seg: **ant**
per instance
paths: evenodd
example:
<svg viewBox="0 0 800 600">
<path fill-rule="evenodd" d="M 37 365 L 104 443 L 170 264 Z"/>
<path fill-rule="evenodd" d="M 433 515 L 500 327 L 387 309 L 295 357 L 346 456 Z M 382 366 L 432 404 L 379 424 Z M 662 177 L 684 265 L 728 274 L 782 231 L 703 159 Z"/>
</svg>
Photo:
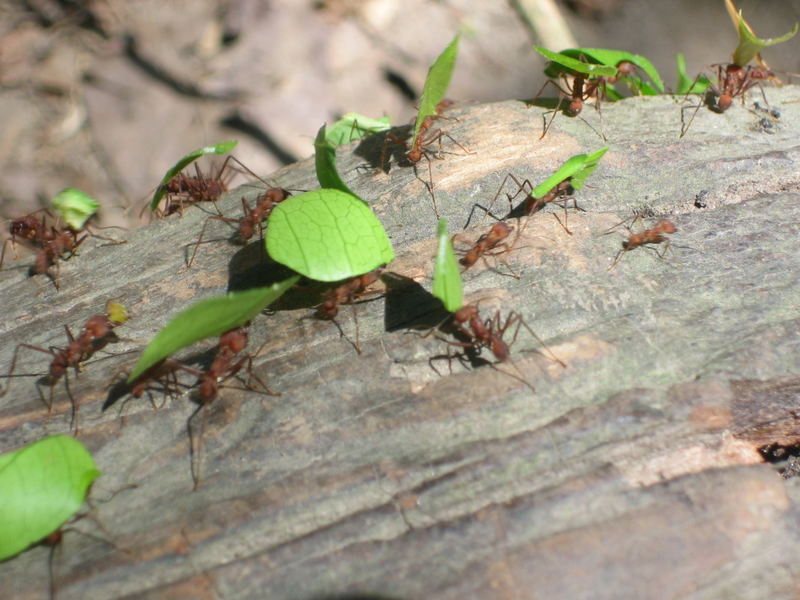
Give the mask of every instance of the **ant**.
<svg viewBox="0 0 800 600">
<path fill-rule="evenodd" d="M 441 118 L 444 112 L 454 104 L 453 100 L 444 99 L 437 104 L 435 108 L 435 114 L 426 117 L 421 124 L 416 138 L 412 146 L 405 155 L 408 161 L 415 164 L 420 161 L 423 156 L 428 156 L 428 147 L 437 141 L 441 147 L 441 140 L 445 136 L 467 153 L 470 153 L 466 149 L 448 134 L 440 129 L 431 130 L 434 120 Z"/>
<path fill-rule="evenodd" d="M 210 216 L 206 220 L 186 267 L 191 268 L 199 246 L 203 241 L 205 230 L 210 220 L 217 220 L 237 224 L 237 235 L 242 242 L 247 242 L 254 236 L 257 229 L 263 240 L 263 222 L 271 213 L 275 206 L 286 199 L 291 195 L 288 190 L 281 188 L 270 188 L 256 198 L 255 205 L 251 208 L 243 197 L 241 201 L 244 215 L 239 219 L 230 218 L 222 216 Z"/>
<path fill-rule="evenodd" d="M 500 311 L 496 312 L 492 317 L 481 320 L 478 307 L 470 304 L 463 306 L 451 315 L 447 328 L 454 335 L 464 341 L 452 341 L 444 340 L 447 344 L 462 347 L 467 351 L 467 358 L 474 359 L 480 352 L 482 348 L 486 348 L 492 353 L 499 363 L 510 361 L 510 347 L 516 341 L 520 328 L 524 326 L 535 339 L 544 347 L 544 342 L 533 331 L 518 312 L 512 310 L 503 322 Z M 494 368 L 523 383 L 535 393 L 535 388 L 521 375 L 517 376 L 499 369 L 492 363 L 488 363 Z M 511 342 L 506 342 L 504 338 L 505 334 L 511 327 L 515 327 Z M 566 369 L 566 364 L 548 351 L 552 359 Z M 448 353 L 448 361 L 452 358 Z"/>
<path fill-rule="evenodd" d="M 638 233 L 630 233 L 627 239 L 622 241 L 622 247 L 616 255 L 609 269 L 614 267 L 623 253 L 648 244 L 656 244 L 665 243 L 664 250 L 660 253 L 656 250 L 657 255 L 662 258 L 668 249 L 671 241 L 663 235 L 677 232 L 676 226 L 668 219 L 662 218 L 651 228 Z"/>
<path fill-rule="evenodd" d="M 181 369 L 199 377 L 197 399 L 199 406 L 188 419 L 187 426 L 190 439 L 192 479 L 194 483 L 193 490 L 198 489 L 200 482 L 200 455 L 203 443 L 203 435 L 207 413 L 204 409 L 218 397 L 220 384 L 237 375 L 242 368 L 246 366 L 248 373 L 248 381 L 245 388 L 237 388 L 273 396 L 281 395 L 271 391 L 267 386 L 252 370 L 253 357 L 248 354 L 238 358 L 247 346 L 248 340 L 247 324 L 230 330 L 220 336 L 213 361 L 206 370 L 199 370 L 180 365 Z M 204 414 L 196 442 L 191 422 L 202 410 Z M 261 386 L 261 390 L 253 388 L 249 382 L 253 378 Z"/>
<path fill-rule="evenodd" d="M 182 215 L 185 207 L 204 202 L 212 202 L 216 207 L 216 202 L 224 192 L 228 191 L 228 184 L 231 178 L 226 179 L 222 176 L 229 167 L 229 162 L 233 161 L 252 176 L 259 178 L 250 169 L 234 156 L 228 155 L 215 174 L 205 175 L 196 162 L 194 166 L 196 175 L 191 176 L 181 172 L 176 174 L 168 181 L 159 187 L 159 191 L 163 191 L 166 199 L 164 207 L 154 211 L 157 217 L 167 217 L 177 212 Z"/>
<path fill-rule="evenodd" d="M 380 268 L 346 280 L 336 287 L 327 291 L 324 296 L 324 301 L 317 307 L 315 317 L 322 319 L 332 320 L 339 330 L 341 335 L 345 336 L 336 319 L 339 311 L 339 306 L 343 304 L 352 304 L 358 299 L 367 295 L 382 293 L 378 291 L 365 291 L 368 287 L 380 279 L 384 268 Z M 358 322 L 356 317 L 356 341 L 351 343 L 358 354 L 362 354 L 358 343 L 359 335 Z"/>
<path fill-rule="evenodd" d="M 17 259 L 16 243 L 36 252 L 34 266 L 30 269 L 35 274 L 47 274 L 53 282 L 56 288 L 59 289 L 60 262 L 76 255 L 78 247 L 90 236 L 116 243 L 125 243 L 99 235 L 90 230 L 88 224 L 77 230 L 69 226 L 61 227 L 60 221 L 56 221 L 55 225 L 48 225 L 47 218 L 53 218 L 51 213 L 46 209 L 41 209 L 19 218 L 11 220 L 9 227 L 10 236 L 4 243 L 0 258 L 0 268 L 2 266 L 9 243 Z M 49 272 L 54 265 L 56 269 L 55 276 Z M 42 212 L 43 216 L 37 217 L 36 212 Z"/>
<path fill-rule="evenodd" d="M 688 123 L 682 129 L 680 135 L 681 139 L 688 131 L 697 113 L 702 105 L 706 104 L 713 112 L 722 113 L 729 109 L 736 97 L 740 97 L 744 104 L 744 94 L 755 86 L 759 86 L 764 102 L 768 105 L 761 82 L 774 77 L 773 73 L 762 66 L 748 65 L 743 67 L 734 63 L 723 63 L 710 66 L 717 68 L 717 85 L 710 85 L 703 100 L 697 105 Z M 704 73 L 700 72 L 690 87 L 690 91 Z M 684 100 L 689 96 L 688 92 Z"/>
<path fill-rule="evenodd" d="M 48 349 L 22 342 L 15 348 L 10 368 L 6 377 L 9 381 L 5 389 L 0 393 L 0 397 L 4 396 L 10 388 L 10 379 L 13 374 L 20 349 L 25 348 L 49 354 L 53 357 L 49 367 L 48 377 L 50 386 L 49 400 L 47 403 L 49 415 L 52 409 L 54 397 L 54 389 L 61 377 L 65 377 L 65 386 L 72 405 L 70 428 L 78 432 L 77 420 L 79 405 L 69 389 L 68 368 L 73 367 L 76 378 L 82 369 L 83 363 L 108 344 L 118 340 L 114 329 L 128 320 L 124 306 L 115 302 L 108 302 L 106 314 L 94 315 L 88 319 L 76 338 L 71 332 L 68 326 L 64 325 L 69 344 L 60 350 L 52 346 Z"/>
<path fill-rule="evenodd" d="M 573 208 L 580 211 L 585 212 L 582 208 L 577 205 L 577 201 L 574 196 L 575 191 L 571 184 L 571 177 L 566 178 L 541 197 L 537 198 L 532 195 L 533 189 L 532 183 L 527 179 L 521 182 L 510 172 L 501 184 L 501 191 L 506 181 L 509 177 L 519 189 L 514 195 L 507 195 L 510 204 L 521 192 L 526 194 L 523 201 L 509 212 L 508 217 L 515 217 L 530 216 L 544 208 L 547 204 L 554 203 L 561 205 L 564 211 L 564 223 L 554 212 L 553 215 L 567 234 L 572 235 L 567 225 L 567 204 L 570 198 L 573 202 Z M 492 203 L 500 193 L 499 191 Z"/>
<path fill-rule="evenodd" d="M 125 386 L 130 397 L 137 399 L 147 394 L 152 407 L 157 410 L 161 410 L 166 402 L 166 397 L 162 400 L 161 404 L 157 406 L 152 393 L 159 393 L 169 397 L 174 397 L 179 394 L 181 385 L 178 380 L 177 375 L 180 366 L 177 362 L 166 359 L 162 359 L 146 370 L 133 382 L 129 385 Z"/>
<path fill-rule="evenodd" d="M 459 259 L 459 263 L 463 266 L 465 270 L 474 265 L 478 260 L 487 256 L 494 256 L 510 250 L 509 244 L 505 241 L 511 234 L 514 230 L 513 226 L 509 225 L 503 221 L 497 221 L 490 229 L 487 233 L 481 235 L 472 247 Z M 519 276 L 506 264 L 514 277 L 519 279 Z"/>
</svg>

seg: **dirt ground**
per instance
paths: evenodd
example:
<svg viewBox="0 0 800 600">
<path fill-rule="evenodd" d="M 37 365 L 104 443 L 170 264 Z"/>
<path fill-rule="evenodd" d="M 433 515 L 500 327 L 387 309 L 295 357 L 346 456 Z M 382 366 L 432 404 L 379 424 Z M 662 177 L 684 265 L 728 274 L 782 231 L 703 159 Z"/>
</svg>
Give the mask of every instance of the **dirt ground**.
<svg viewBox="0 0 800 600">
<path fill-rule="evenodd" d="M 47 204 L 54 194 L 66 186 L 79 187 L 102 202 L 103 224 L 136 226 L 145 199 L 168 167 L 188 151 L 209 143 L 238 138 L 237 157 L 260 175 L 311 154 L 313 136 L 320 125 L 352 110 L 371 116 L 390 115 L 395 125 L 410 119 L 429 64 L 458 29 L 465 33 L 449 96 L 455 100 L 479 102 L 533 96 L 541 85 L 543 61 L 530 47 L 537 41 L 511 2 L 471 2 L 467 0 L 282 0 L 124 1 L 8 0 L 0 5 L 0 133 L 0 217 L 11 218 Z M 574 37 L 582 46 L 620 48 L 648 56 L 672 85 L 676 50 L 686 55 L 689 74 L 728 58 L 737 40 L 721 0 L 666 0 L 659 2 L 584 0 L 559 4 Z M 782 35 L 800 16 L 800 0 L 743 0 L 738 4 L 761 37 Z M 764 53 L 774 70 L 800 71 L 796 40 Z"/>
</svg>

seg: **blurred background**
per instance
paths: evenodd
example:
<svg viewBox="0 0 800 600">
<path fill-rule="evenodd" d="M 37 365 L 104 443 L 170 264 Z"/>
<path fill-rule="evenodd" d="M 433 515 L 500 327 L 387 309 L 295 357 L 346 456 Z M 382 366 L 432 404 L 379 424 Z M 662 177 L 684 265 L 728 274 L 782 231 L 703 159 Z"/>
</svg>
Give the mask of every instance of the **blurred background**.
<svg viewBox="0 0 800 600">
<path fill-rule="evenodd" d="M 66 186 L 79 188 L 102 202 L 102 224 L 136 226 L 142 206 L 165 172 L 181 155 L 209 143 L 238 138 L 235 155 L 257 174 L 266 175 L 284 165 L 313 154 L 312 140 L 319 126 L 352 110 L 373 117 L 389 115 L 396 126 L 410 120 L 429 65 L 457 31 L 465 32 L 448 98 L 480 102 L 533 97 L 542 84 L 544 60 L 531 49 L 534 42 L 560 51 L 571 36 L 580 46 L 616 48 L 644 55 L 654 63 L 670 87 L 675 84 L 675 52 L 684 52 L 690 77 L 710 64 L 729 61 L 738 37 L 720 0 L 95 0 L 0 0 L 0 217 L 8 219 L 47 205 L 53 195 Z M 739 0 L 737 5 L 761 38 L 785 34 L 800 17 L 800 0 Z M 773 70 L 800 72 L 799 37 L 763 52 Z M 556 11 L 542 18 L 531 12 L 537 9 Z"/>
</svg>

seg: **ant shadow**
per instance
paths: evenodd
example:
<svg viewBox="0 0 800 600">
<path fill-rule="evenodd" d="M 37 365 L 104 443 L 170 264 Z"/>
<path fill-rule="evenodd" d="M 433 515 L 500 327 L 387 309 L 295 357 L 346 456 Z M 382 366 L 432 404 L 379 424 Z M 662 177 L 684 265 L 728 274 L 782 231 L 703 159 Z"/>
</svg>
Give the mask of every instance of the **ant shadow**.
<svg viewBox="0 0 800 600">
<path fill-rule="evenodd" d="M 386 286 L 384 326 L 386 332 L 391 332 L 399 330 L 430 330 L 436 328 L 449 314 L 444 307 L 441 301 L 412 279 L 392 272 L 383 273 L 382 280 Z"/>
<path fill-rule="evenodd" d="M 360 168 L 379 170 L 386 174 L 390 173 L 392 162 L 399 167 L 409 167 L 414 165 L 406 156 L 407 142 L 411 139 L 412 125 L 403 125 L 385 130 L 362 138 L 352 153 L 365 160 L 367 165 Z"/>
<path fill-rule="evenodd" d="M 294 271 L 283 265 L 272 260 L 267 253 L 262 240 L 259 239 L 244 245 L 238 244 L 242 247 L 231 258 L 228 265 L 228 292 L 239 292 L 248 290 L 253 288 L 269 286 L 282 281 L 293 275 Z"/>
</svg>

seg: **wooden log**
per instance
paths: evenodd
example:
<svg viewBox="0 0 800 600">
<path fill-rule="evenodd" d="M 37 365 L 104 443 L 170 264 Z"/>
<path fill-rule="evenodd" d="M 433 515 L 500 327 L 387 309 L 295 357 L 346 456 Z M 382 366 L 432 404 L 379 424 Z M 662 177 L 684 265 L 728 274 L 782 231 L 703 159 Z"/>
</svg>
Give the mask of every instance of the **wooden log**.
<svg viewBox="0 0 800 600">
<path fill-rule="evenodd" d="M 75 329 L 113 298 L 128 305 L 132 320 L 118 330 L 124 339 L 88 363 L 69 388 L 80 404 L 80 436 L 104 472 L 92 491 L 98 516 L 116 546 L 69 532 L 54 565 L 60 599 L 72 598 L 676 598 L 795 598 L 798 591 L 797 483 L 782 479 L 757 450 L 765 445 L 797 443 L 800 322 L 798 227 L 800 220 L 800 87 L 766 90 L 783 115 L 768 131 L 739 103 L 722 115 L 701 109 L 686 138 L 680 139 L 680 103 L 668 97 L 626 99 L 570 120 L 561 114 L 541 141 L 542 110 L 517 101 L 456 107 L 442 125 L 470 154 L 444 139 L 442 159 L 384 171 L 362 167 L 379 161 L 380 143 L 365 141 L 340 151 L 340 168 L 349 186 L 369 202 L 385 225 L 397 251 L 387 296 L 340 312 L 341 327 L 352 338 L 357 312 L 362 352 L 359 356 L 330 322 L 313 320 L 309 301 L 289 303 L 253 322 L 250 347 L 259 349 L 256 372 L 283 395 L 271 398 L 226 388 L 207 413 L 202 486 L 192 493 L 186 420 L 196 407 L 186 394 L 156 411 L 143 399 L 103 409 L 111 384 L 131 368 L 144 345 L 174 314 L 201 298 L 272 280 L 275 267 L 263 264 L 257 242 L 242 248 L 229 243 L 230 225 L 213 221 L 208 233 L 223 240 L 202 245 L 192 269 L 185 268 L 186 245 L 193 244 L 209 212 L 196 208 L 127 233 L 125 245 L 107 246 L 92 239 L 62 267 L 59 292 L 44 276 L 27 277 L 25 260 L 1 270 L 0 365 L 8 366 L 16 343 L 62 346 L 64 323 Z M 431 358 L 454 350 L 435 336 L 407 335 L 406 328 L 436 323 L 439 313 L 429 295 L 437 218 L 425 183 L 430 173 L 438 209 L 457 232 L 475 203 L 488 204 L 507 171 L 537 184 L 574 153 L 595 151 L 607 143 L 597 133 L 606 135 L 610 149 L 577 198 L 585 212 L 569 212 L 569 236 L 548 209 L 513 224 L 522 232 L 503 259 L 521 278 L 509 277 L 503 264 L 477 262 L 464 276 L 467 296 L 486 313 L 516 309 L 566 368 L 559 366 L 523 328 L 512 347 L 512 363 L 480 367 Z M 0 450 L 6 451 L 69 428 L 70 404 L 61 385 L 50 416 L 38 395 L 35 377 L 15 377 L 0 405 Z M 609 268 L 624 236 L 603 233 L 641 207 L 676 224 L 671 251 L 662 259 L 642 248 L 623 254 L 614 269 Z M 0 565 L 0 587 L 9 598 L 43 598 L 47 589 L 47 549 L 38 546 Z M 307 159 L 273 175 L 275 182 L 292 189 L 314 188 L 313 163 Z M 238 215 L 241 197 L 258 193 L 253 185 L 230 192 L 218 205 L 226 215 Z M 46 374 L 46 355 L 23 352 L 17 372 Z M 462 247 L 489 227 L 490 218 L 455 238 Z M 212 340 L 178 355 L 184 359 L 213 346 Z M 505 215 L 508 205 L 502 192 L 492 210 Z M 104 536 L 86 519 L 75 526 Z M 139 486 L 101 501 L 128 483 Z M 701 191 L 707 208 L 693 205 Z"/>
</svg>

